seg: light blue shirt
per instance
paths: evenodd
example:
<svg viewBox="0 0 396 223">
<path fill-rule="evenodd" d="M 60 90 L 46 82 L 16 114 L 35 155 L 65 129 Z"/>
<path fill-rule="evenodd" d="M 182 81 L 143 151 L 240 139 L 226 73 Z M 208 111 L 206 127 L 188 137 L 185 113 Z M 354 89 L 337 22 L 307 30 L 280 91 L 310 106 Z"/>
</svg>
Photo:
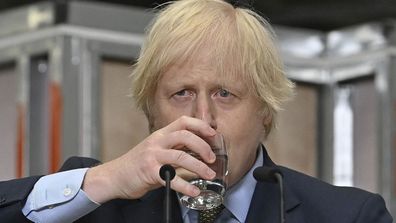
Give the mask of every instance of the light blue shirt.
<svg viewBox="0 0 396 223">
<path fill-rule="evenodd" d="M 82 169 L 78 169 L 56 173 L 42 177 L 35 185 L 28 197 L 26 202 L 22 210 L 23 214 L 30 220 L 38 223 L 42 222 L 51 223 L 63 223 L 72 222 L 91 212 L 101 205 L 94 202 L 87 196 L 81 188 L 84 177 L 88 168 Z M 257 167 L 262 166 L 263 160 L 262 150 L 261 148 L 253 166 L 245 176 L 235 185 L 229 189 L 226 193 L 224 204 L 225 208 L 220 215 L 216 222 L 229 223 L 234 223 L 245 222 L 256 184 L 256 181 L 253 176 L 253 170 Z M 198 212 L 187 208 L 181 205 L 182 216 L 184 223 L 192 223 L 197 222 Z"/>
<path fill-rule="evenodd" d="M 72 222 L 89 213 L 100 206 L 100 205 L 89 199 L 85 193 L 81 188 L 83 180 L 88 168 L 81 169 L 76 169 L 44 176 L 37 181 L 28 197 L 26 202 L 22 210 L 23 214 L 31 221 L 39 223 L 43 222 L 48 223 L 63 223 Z"/>
<path fill-rule="evenodd" d="M 228 223 L 238 223 L 245 222 L 249 209 L 249 208 L 256 184 L 256 180 L 254 179 L 253 174 L 254 169 L 258 167 L 263 165 L 263 153 L 260 147 L 259 152 L 256 160 L 254 164 L 247 174 L 236 184 L 230 188 L 226 193 L 224 204 L 225 208 L 215 222 Z M 183 220 L 184 223 L 191 223 L 198 222 L 198 212 L 187 208 L 180 204 Z"/>
</svg>

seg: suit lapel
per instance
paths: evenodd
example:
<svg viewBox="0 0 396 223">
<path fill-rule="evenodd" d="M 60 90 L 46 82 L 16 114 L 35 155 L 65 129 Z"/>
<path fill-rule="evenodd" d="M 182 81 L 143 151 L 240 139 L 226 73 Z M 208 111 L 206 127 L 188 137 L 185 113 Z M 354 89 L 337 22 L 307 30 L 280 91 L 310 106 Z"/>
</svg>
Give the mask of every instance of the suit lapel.
<svg viewBox="0 0 396 223">
<path fill-rule="evenodd" d="M 164 212 L 163 203 L 164 205 L 164 188 L 160 188 L 151 192 L 150 192 L 138 200 L 131 202 L 122 209 L 122 212 L 124 216 L 125 222 L 141 223 L 139 222 L 151 223 L 163 222 Z M 177 223 L 182 223 L 181 213 L 178 200 L 176 195 L 173 190 L 171 196 L 171 201 L 173 210 L 172 217 L 173 217 L 172 222 Z"/>
<path fill-rule="evenodd" d="M 279 210 L 280 203 L 279 202 L 279 186 L 274 183 L 261 182 L 257 182 L 250 206 L 246 222 L 280 222 L 279 215 L 280 215 Z M 304 222 L 303 218 L 297 210 L 301 202 L 297 197 L 292 191 L 287 183 L 287 180 L 284 180 L 284 186 L 285 208 L 285 214 L 286 222 L 294 222 L 299 223 Z M 262 147 L 263 151 L 264 161 L 263 166 L 277 167 L 269 157 L 263 145 Z"/>
</svg>

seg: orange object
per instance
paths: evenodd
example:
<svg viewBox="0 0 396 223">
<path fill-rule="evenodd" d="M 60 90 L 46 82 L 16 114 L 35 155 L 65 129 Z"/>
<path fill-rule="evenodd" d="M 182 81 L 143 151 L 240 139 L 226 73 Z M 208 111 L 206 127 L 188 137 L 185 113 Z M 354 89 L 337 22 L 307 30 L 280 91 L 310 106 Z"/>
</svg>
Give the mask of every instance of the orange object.
<svg viewBox="0 0 396 223">
<path fill-rule="evenodd" d="M 63 105 L 60 85 L 57 83 L 50 83 L 50 122 L 49 153 L 49 157 L 50 171 L 51 173 L 55 172 L 59 169 L 60 165 L 61 153 L 60 155 L 61 149 L 61 133 L 62 115 Z"/>
<path fill-rule="evenodd" d="M 23 105 L 21 104 L 17 104 L 17 142 L 16 171 L 17 178 L 21 178 L 24 174 L 23 169 L 24 171 L 24 155 L 25 135 L 25 109 Z"/>
</svg>

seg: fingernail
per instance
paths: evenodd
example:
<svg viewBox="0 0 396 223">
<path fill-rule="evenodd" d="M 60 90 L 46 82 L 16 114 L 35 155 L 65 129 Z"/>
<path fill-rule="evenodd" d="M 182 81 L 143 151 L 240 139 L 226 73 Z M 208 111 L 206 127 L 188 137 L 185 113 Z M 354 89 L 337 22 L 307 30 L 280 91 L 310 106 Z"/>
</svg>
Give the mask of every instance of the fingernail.
<svg viewBox="0 0 396 223">
<path fill-rule="evenodd" d="M 193 192 L 194 196 L 198 196 L 200 193 L 200 189 L 194 186 L 193 188 Z"/>
<path fill-rule="evenodd" d="M 208 174 L 209 178 L 214 178 L 216 176 L 216 172 L 215 172 L 211 169 L 209 168 L 207 171 L 207 176 Z"/>
<path fill-rule="evenodd" d="M 212 152 L 211 151 L 210 158 L 210 162 L 213 163 L 216 159 L 216 155 Z"/>
<path fill-rule="evenodd" d="M 214 129 L 210 127 L 209 129 L 209 133 L 213 136 L 217 134 L 216 130 L 214 130 Z"/>
</svg>

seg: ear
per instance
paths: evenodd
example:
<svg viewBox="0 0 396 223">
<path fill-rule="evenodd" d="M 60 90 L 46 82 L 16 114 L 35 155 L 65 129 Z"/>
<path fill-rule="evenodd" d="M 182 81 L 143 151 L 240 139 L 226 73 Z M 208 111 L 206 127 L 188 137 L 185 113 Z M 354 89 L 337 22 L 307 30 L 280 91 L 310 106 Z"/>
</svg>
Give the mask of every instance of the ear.
<svg viewBox="0 0 396 223">
<path fill-rule="evenodd" d="M 154 132 L 155 131 L 154 126 L 155 126 L 154 124 L 155 122 L 153 116 L 149 110 L 147 105 L 142 109 L 145 115 L 148 122 L 148 127 L 150 134 Z"/>
<path fill-rule="evenodd" d="M 148 122 L 148 126 L 149 132 L 150 134 L 157 130 L 155 127 L 155 120 L 153 115 L 147 114 L 146 115 Z"/>
<path fill-rule="evenodd" d="M 269 134 L 273 126 L 273 114 L 267 106 L 266 106 L 263 111 L 263 122 L 262 122 L 264 127 L 265 135 L 266 137 Z"/>
</svg>

